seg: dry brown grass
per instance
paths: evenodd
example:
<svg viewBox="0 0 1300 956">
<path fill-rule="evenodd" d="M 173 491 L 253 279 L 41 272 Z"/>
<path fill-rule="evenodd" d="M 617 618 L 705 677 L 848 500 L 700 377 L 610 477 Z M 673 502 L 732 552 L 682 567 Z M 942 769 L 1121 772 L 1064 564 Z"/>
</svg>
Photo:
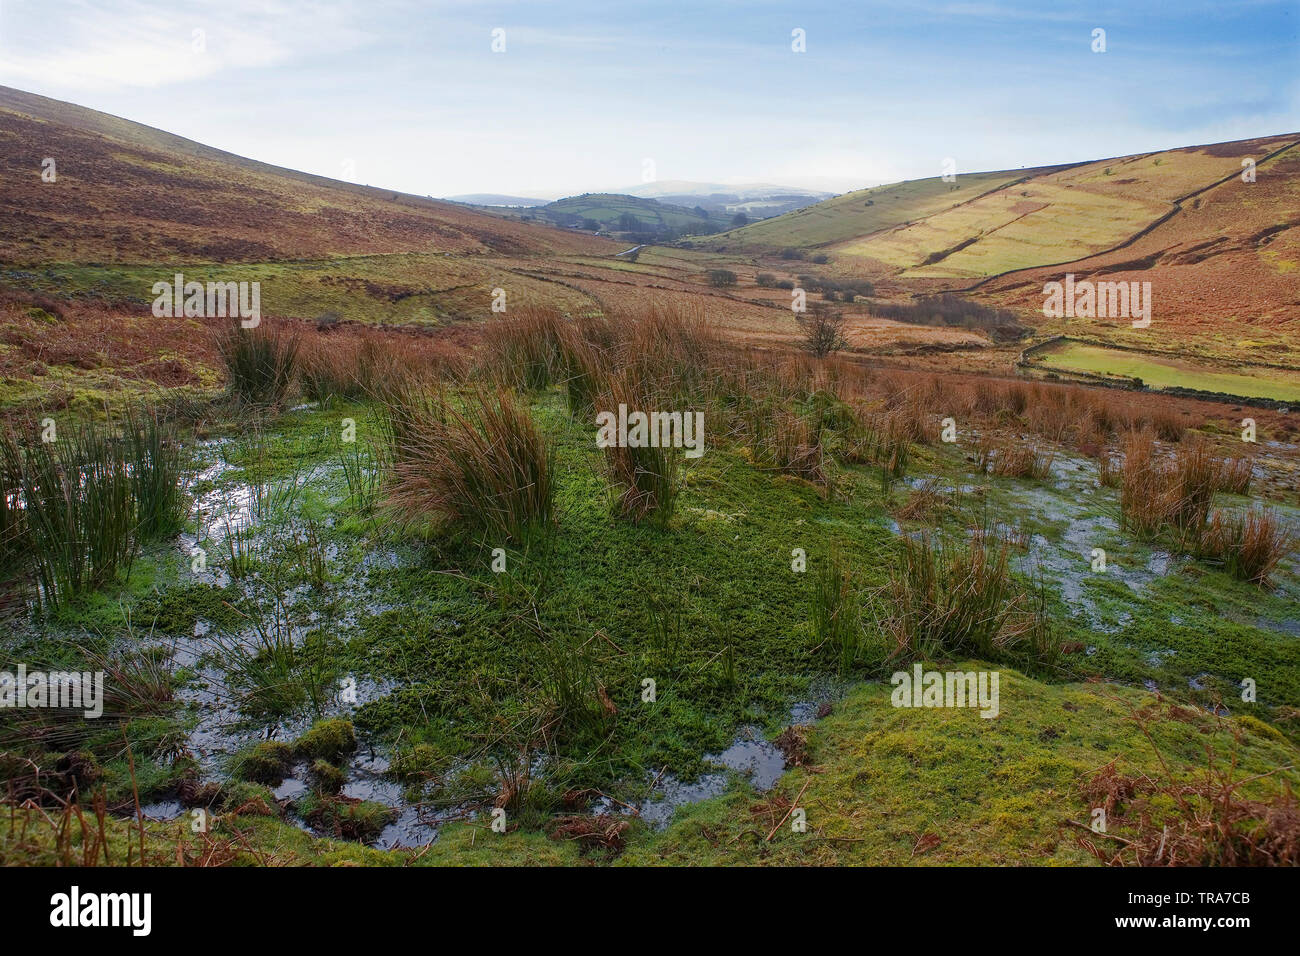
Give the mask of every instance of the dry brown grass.
<svg viewBox="0 0 1300 956">
<path fill-rule="evenodd" d="M 1295 549 L 1297 542 L 1295 530 L 1284 524 L 1271 509 L 1254 508 L 1243 512 L 1215 511 L 1203 545 L 1203 553 L 1223 561 L 1226 570 L 1236 578 L 1264 587 L 1279 563 Z"/>
<path fill-rule="evenodd" d="M 403 520 L 420 526 L 440 522 L 471 526 L 503 539 L 522 540 L 531 529 L 543 527 L 552 520 L 554 493 L 551 454 L 525 407 L 517 403 L 507 389 L 476 389 L 467 393 L 462 406 L 442 396 L 427 398 L 408 394 L 388 398 L 391 441 L 391 472 L 386 490 L 386 505 Z"/>
<path fill-rule="evenodd" d="M 1105 809 L 1106 833 L 1080 837 L 1080 844 L 1104 863 L 1115 866 L 1300 866 L 1300 806 L 1288 784 L 1266 791 L 1260 782 L 1278 771 L 1249 777 L 1240 777 L 1233 761 L 1224 766 L 1208 746 L 1206 765 L 1188 780 L 1175 776 L 1153 739 L 1149 725 L 1160 720 L 1198 721 L 1198 716 L 1159 700 L 1134 711 L 1132 715 L 1156 753 L 1162 771 L 1156 778 L 1146 774 L 1127 775 L 1118 772 L 1114 760 L 1093 774 L 1081 788 L 1089 807 Z"/>
</svg>

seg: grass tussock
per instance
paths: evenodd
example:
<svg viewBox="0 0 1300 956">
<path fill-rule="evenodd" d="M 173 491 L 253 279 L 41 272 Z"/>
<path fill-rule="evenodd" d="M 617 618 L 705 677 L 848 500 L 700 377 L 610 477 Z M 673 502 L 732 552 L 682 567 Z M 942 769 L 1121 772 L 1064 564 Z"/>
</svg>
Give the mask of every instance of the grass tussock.
<svg viewBox="0 0 1300 956">
<path fill-rule="evenodd" d="M 502 540 L 523 540 L 531 529 L 549 526 L 554 514 L 554 480 L 551 453 L 526 408 L 505 389 L 469 390 L 458 403 L 442 395 L 430 397 L 407 395 L 389 400 L 390 477 L 386 491 L 387 507 L 406 520 L 417 524 L 448 523 L 474 528 Z"/>
<path fill-rule="evenodd" d="M 613 499 L 613 511 L 618 517 L 636 523 L 649 522 L 662 525 L 668 521 L 674 512 L 680 489 L 679 473 L 683 457 L 682 449 L 662 440 L 668 436 L 660 435 L 658 445 L 611 442 L 604 447 L 604 459 Z M 629 372 L 609 378 L 602 397 L 597 402 L 603 410 L 617 416 L 620 404 L 631 411 L 640 410 L 648 413 L 656 407 Z"/>
<path fill-rule="evenodd" d="M 1264 587 L 1281 561 L 1295 549 L 1297 542 L 1296 532 L 1280 520 L 1275 512 L 1269 509 L 1254 508 L 1241 512 L 1215 511 L 1205 538 L 1203 553 L 1222 561 L 1226 570 L 1235 578 Z"/>
<path fill-rule="evenodd" d="M 955 543 L 927 535 L 901 538 L 897 564 L 886 584 L 873 601 L 876 624 L 884 640 L 884 660 L 890 665 L 914 660 L 969 656 L 989 660 L 1051 657 L 1051 639 L 1041 602 L 1011 576 L 1010 543 L 1000 535 L 978 535 L 969 543 Z"/>
<path fill-rule="evenodd" d="M 58 427 L 55 441 L 21 442 L 10 433 L 3 442 L 4 469 L 23 504 L 26 541 L 36 573 L 38 603 L 55 610 L 72 597 L 105 586 L 129 568 L 138 540 L 136 481 L 131 472 L 127 444 L 113 437 L 105 426 L 95 422 L 70 420 Z"/>
<path fill-rule="evenodd" d="M 301 341 L 298 333 L 285 326 L 264 322 L 253 328 L 234 325 L 217 335 L 217 348 L 226 369 L 229 393 L 239 404 L 255 407 L 273 407 L 282 404 L 294 384 L 298 368 Z"/>
</svg>

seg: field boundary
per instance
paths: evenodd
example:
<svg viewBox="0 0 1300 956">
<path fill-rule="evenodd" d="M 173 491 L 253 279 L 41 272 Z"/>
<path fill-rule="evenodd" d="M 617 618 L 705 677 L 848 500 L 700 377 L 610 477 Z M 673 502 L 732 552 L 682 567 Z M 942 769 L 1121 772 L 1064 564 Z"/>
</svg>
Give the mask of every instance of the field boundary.
<svg viewBox="0 0 1300 956">
<path fill-rule="evenodd" d="M 1182 203 L 1231 181 L 1240 175 L 1240 170 L 1235 170 L 1228 175 L 1173 200 L 1169 211 L 1117 245 L 1076 259 L 1013 269 L 987 276 L 972 285 L 950 290 L 955 293 L 971 292 L 993 280 L 1039 269 L 1050 269 L 1073 264 L 1113 253 L 1128 247 L 1182 211 Z M 1300 144 L 1300 140 L 1293 141 L 1267 154 L 1257 163 L 1257 167 Z M 1159 151 L 1142 154 L 1137 157 L 1156 155 Z M 1099 269 L 1096 274 L 1102 275 L 1110 273 Z"/>
<path fill-rule="evenodd" d="M 1103 374 L 1074 369 L 1046 369 L 1032 360 L 1056 344 L 1071 343 L 1147 355 L 1172 357 L 1187 361 L 1186 356 L 1177 353 L 1110 344 L 1102 341 L 1063 335 L 1056 335 L 1022 350 L 1015 364 L 1022 371 L 1032 371 L 1067 379 L 1077 378 L 1104 387 L 1236 404 L 1279 410 L 1291 408 L 1297 402 L 1175 386 L 1163 388 L 1149 386 L 1134 377 Z M 1237 366 L 1247 368 L 1266 368 L 1300 372 L 1295 367 L 1263 363 L 1240 362 Z"/>
</svg>

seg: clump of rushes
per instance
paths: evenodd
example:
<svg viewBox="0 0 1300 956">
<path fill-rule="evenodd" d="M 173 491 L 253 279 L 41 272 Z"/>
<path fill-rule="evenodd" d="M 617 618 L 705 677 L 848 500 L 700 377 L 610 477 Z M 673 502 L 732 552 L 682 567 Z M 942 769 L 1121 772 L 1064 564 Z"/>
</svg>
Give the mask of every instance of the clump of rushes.
<svg viewBox="0 0 1300 956">
<path fill-rule="evenodd" d="M 19 563 L 27 548 L 25 510 L 21 505 L 20 478 L 11 471 L 10 461 L 19 459 L 17 455 L 6 447 L 0 455 L 0 580 L 4 579 Z M 0 435 L 0 442 L 6 446 L 14 440 L 11 434 Z"/>
<path fill-rule="evenodd" d="M 129 455 L 129 464 L 141 538 L 165 537 L 180 532 L 187 516 L 186 489 L 183 465 L 183 450 L 175 430 L 160 419 L 155 410 L 127 408 L 124 431 Z"/>
<path fill-rule="evenodd" d="M 388 507 L 411 523 L 427 524 L 436 521 L 473 527 L 498 537 L 518 541 L 526 539 L 531 531 L 551 525 L 554 506 L 554 483 L 551 453 L 525 406 L 518 404 L 507 389 L 470 390 L 459 405 L 441 395 L 430 400 L 407 397 L 390 401 L 391 474 L 386 497 Z"/>
<path fill-rule="evenodd" d="M 968 544 L 956 544 L 927 536 L 901 538 L 899 560 L 886 586 L 875 596 L 876 622 L 887 640 L 886 657 L 890 662 L 968 656 L 991 660 L 1008 657 L 1015 647 L 1028 639 L 1040 657 L 1047 650 L 1042 606 L 1017 583 L 1010 573 L 1010 543 L 1001 535 L 978 535 Z"/>
<path fill-rule="evenodd" d="M 1182 442 L 1173 456 L 1162 462 L 1157 456 L 1152 432 L 1144 431 L 1128 433 L 1123 444 L 1124 463 L 1120 481 L 1121 518 L 1123 527 L 1141 537 L 1152 538 L 1167 531 L 1180 549 L 1193 553 L 1203 550 L 1215 493 L 1221 489 L 1224 478 L 1241 488 L 1237 465 L 1214 459 L 1208 442 L 1199 436 Z"/>
<path fill-rule="evenodd" d="M 1203 439 L 1198 438 L 1181 444 L 1167 473 L 1172 480 L 1165 483 L 1163 500 L 1167 523 L 1173 528 L 1185 547 L 1194 548 L 1204 532 L 1209 519 L 1214 495 L 1218 487 L 1219 463 L 1213 458 L 1208 443 Z"/>
<path fill-rule="evenodd" d="M 892 483 L 905 475 L 911 453 L 911 445 L 915 438 L 915 418 L 901 409 L 886 413 L 857 413 L 848 431 L 848 439 L 840 455 L 846 463 L 870 464 L 881 468 L 881 493 L 888 493 Z"/>
<path fill-rule="evenodd" d="M 1254 459 L 1250 457 L 1229 457 L 1222 460 L 1219 464 L 1216 480 L 1220 489 L 1226 492 L 1239 495 L 1248 495 L 1253 475 Z"/>
<path fill-rule="evenodd" d="M 586 323 L 569 328 L 562 340 L 563 379 L 570 414 L 575 416 L 591 414 L 594 410 L 597 398 L 604 388 L 611 373 L 610 347 L 608 343 L 609 330 L 605 324 Z"/>
<path fill-rule="evenodd" d="M 282 403 L 294 383 L 299 359 L 300 341 L 297 333 L 268 323 L 261 323 L 253 328 L 244 328 L 240 323 L 217 335 L 217 346 L 227 371 L 230 394 L 241 404 L 260 407 L 276 406 Z"/>
<path fill-rule="evenodd" d="M 613 500 L 612 509 L 617 516 L 638 524 L 644 522 L 663 525 L 670 519 L 675 509 L 679 491 L 678 472 L 682 456 L 681 448 L 670 447 L 659 435 L 658 447 L 651 447 L 648 442 L 634 446 L 628 442 L 613 441 L 604 447 L 605 462 Z M 648 414 L 654 409 L 654 403 L 647 397 L 647 392 L 634 377 L 636 372 L 625 372 L 610 377 L 599 403 L 601 410 L 617 416 L 621 404 L 630 411 L 642 411 Z"/>
<path fill-rule="evenodd" d="M 1144 538 L 1154 537 L 1160 530 L 1165 520 L 1161 504 L 1164 492 L 1164 476 L 1155 455 L 1154 436 L 1150 431 L 1128 432 L 1123 441 L 1123 463 L 1119 478 L 1121 525 L 1124 529 Z"/>
<path fill-rule="evenodd" d="M 517 389 L 543 389 L 560 379 L 563 367 L 563 343 L 569 333 L 566 324 L 570 321 L 554 310 L 536 307 L 524 307 L 490 324 L 484 339 L 486 346 L 484 365 L 490 376 L 500 384 Z"/>
<path fill-rule="evenodd" d="M 1233 577 L 1262 586 L 1266 585 L 1273 570 L 1295 548 L 1297 540 L 1295 531 L 1281 522 L 1275 512 L 1269 509 L 1253 509 L 1243 512 L 1216 512 L 1205 537 L 1204 554 L 1221 559 L 1226 569 Z"/>
<path fill-rule="evenodd" d="M 815 651 L 827 649 L 834 655 L 841 675 L 846 677 L 858 658 L 861 640 L 861 610 L 847 570 L 838 552 L 832 552 L 822 570 L 815 576 L 811 605 L 811 623 L 816 642 Z"/>
<path fill-rule="evenodd" d="M 128 570 L 137 545 L 137 515 L 133 483 L 124 443 L 109 436 L 105 427 L 92 421 L 69 420 L 58 427 L 55 441 L 22 443 L 10 435 L 4 443 L 5 469 L 14 481 L 24 506 L 28 541 L 37 576 L 37 603 L 55 611 L 72 596 L 104 586 Z"/>
<path fill-rule="evenodd" d="M 1008 442 L 998 448 L 992 459 L 992 473 L 997 476 L 1016 478 L 1028 478 L 1043 480 L 1049 477 L 1054 455 L 1050 453 L 1041 453 L 1028 443 L 1022 442 Z"/>
</svg>

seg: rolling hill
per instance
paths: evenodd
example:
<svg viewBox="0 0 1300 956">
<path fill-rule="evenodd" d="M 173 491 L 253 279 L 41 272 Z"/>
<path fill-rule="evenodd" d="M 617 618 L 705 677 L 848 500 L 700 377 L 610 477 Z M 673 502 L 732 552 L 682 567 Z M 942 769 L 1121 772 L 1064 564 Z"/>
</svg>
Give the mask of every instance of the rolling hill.
<svg viewBox="0 0 1300 956">
<path fill-rule="evenodd" d="M 451 203 L 329 179 L 240 157 L 128 120 L 10 88 L 0 86 L 0 176 L 5 182 L 5 215 L 0 220 L 0 260 L 16 263 L 57 262 L 154 262 L 193 261 L 244 262 L 399 252 L 528 255 L 608 251 L 606 240 L 495 217 Z M 42 181 L 43 162 L 54 158 L 56 181 Z"/>
<path fill-rule="evenodd" d="M 651 235 L 666 238 L 675 238 L 685 233 L 712 233 L 727 227 L 731 220 L 725 213 L 705 211 L 703 216 L 698 209 L 627 195 L 603 193 L 592 193 L 564 198 L 542 206 L 529 209 L 523 215 L 535 217 L 559 226 L 590 231 L 598 229 L 610 232 Z"/>
<path fill-rule="evenodd" d="M 976 280 L 1020 269 L 1067 263 L 1106 252 L 1175 215 L 1181 202 L 1221 183 L 1238 179 L 1245 157 L 1261 163 L 1296 143 L 1300 133 L 1244 141 L 1192 147 L 1049 168 L 959 175 L 952 184 L 935 177 L 850 193 L 790 214 L 693 242 L 694 247 L 718 251 L 764 254 L 787 248 L 824 252 L 845 272 L 923 279 Z"/>
</svg>

